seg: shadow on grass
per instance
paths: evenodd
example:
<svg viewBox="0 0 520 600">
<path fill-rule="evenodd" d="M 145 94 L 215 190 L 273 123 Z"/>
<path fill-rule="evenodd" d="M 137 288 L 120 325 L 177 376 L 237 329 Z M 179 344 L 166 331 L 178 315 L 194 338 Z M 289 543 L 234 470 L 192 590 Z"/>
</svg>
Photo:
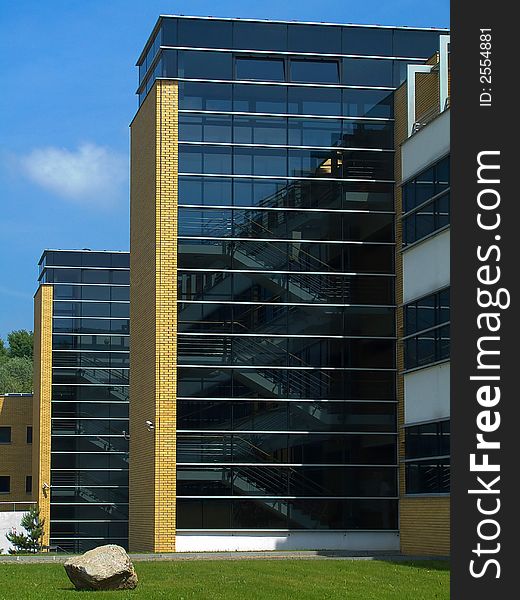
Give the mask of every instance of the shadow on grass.
<svg viewBox="0 0 520 600">
<path fill-rule="evenodd" d="M 428 570 L 445 571 L 450 572 L 450 561 L 446 558 L 424 559 L 417 560 L 404 558 L 403 560 L 386 560 L 382 557 L 379 561 L 405 567 L 410 567 Z"/>
<path fill-rule="evenodd" d="M 351 558 L 355 559 L 376 561 L 408 567 L 419 568 L 429 570 L 450 571 L 450 561 L 448 557 L 417 557 L 385 553 L 357 552 L 349 551 L 333 550 L 329 551 L 325 550 L 317 551 L 317 555 L 332 558 Z"/>
</svg>

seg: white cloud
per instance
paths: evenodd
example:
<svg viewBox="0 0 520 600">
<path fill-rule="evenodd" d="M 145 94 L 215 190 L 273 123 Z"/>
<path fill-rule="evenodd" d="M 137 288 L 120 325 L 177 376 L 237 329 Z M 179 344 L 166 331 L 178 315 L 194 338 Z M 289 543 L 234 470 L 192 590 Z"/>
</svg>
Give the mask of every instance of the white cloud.
<svg viewBox="0 0 520 600">
<path fill-rule="evenodd" d="M 69 150 L 65 148 L 50 147 L 36 148 L 27 155 L 21 158 L 21 168 L 29 178 L 42 187 L 64 199 L 80 204 L 112 205 L 121 198 L 128 175 L 128 165 L 127 158 L 109 148 L 89 143 L 84 143 L 75 150 Z"/>
</svg>

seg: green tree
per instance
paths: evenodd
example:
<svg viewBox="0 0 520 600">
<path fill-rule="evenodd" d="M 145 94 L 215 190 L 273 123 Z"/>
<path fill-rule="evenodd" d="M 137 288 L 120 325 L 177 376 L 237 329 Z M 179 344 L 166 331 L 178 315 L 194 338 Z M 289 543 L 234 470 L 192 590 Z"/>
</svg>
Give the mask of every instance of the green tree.
<svg viewBox="0 0 520 600">
<path fill-rule="evenodd" d="M 33 375 L 33 369 L 32 358 L 9 357 L 5 360 L 0 359 L 0 393 L 31 393 L 33 385 L 32 379 Z"/>
<path fill-rule="evenodd" d="M 9 354 L 11 357 L 28 358 L 32 360 L 33 356 L 33 332 L 22 329 L 20 330 L 14 330 L 8 334 Z"/>
<path fill-rule="evenodd" d="M 26 552 L 35 553 L 41 551 L 42 547 L 42 540 L 44 532 L 44 527 L 45 521 L 40 516 L 40 511 L 38 507 L 34 506 L 28 512 L 24 514 L 21 520 L 21 526 L 25 529 L 26 533 L 18 533 L 15 529 L 11 529 L 6 535 L 7 540 L 15 547 L 9 550 L 9 554 L 15 554 L 19 552 Z"/>
<path fill-rule="evenodd" d="M 8 350 L 5 346 L 4 340 L 0 337 L 0 364 L 7 360 L 8 356 Z"/>
</svg>

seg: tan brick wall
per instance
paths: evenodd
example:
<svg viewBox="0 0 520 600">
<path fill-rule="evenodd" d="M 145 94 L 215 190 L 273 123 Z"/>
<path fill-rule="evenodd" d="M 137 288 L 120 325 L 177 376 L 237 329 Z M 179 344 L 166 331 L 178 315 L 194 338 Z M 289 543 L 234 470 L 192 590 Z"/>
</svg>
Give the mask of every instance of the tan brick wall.
<svg viewBox="0 0 520 600">
<path fill-rule="evenodd" d="M 449 497 L 406 497 L 405 492 L 405 470 L 404 466 L 405 450 L 404 425 L 404 377 L 402 373 L 404 368 L 403 344 L 401 339 L 404 334 L 403 301 L 403 285 L 402 236 L 401 217 L 402 213 L 401 174 L 401 145 L 407 138 L 407 82 L 395 91 L 395 128 L 394 132 L 395 150 L 395 167 L 396 185 L 395 192 L 396 214 L 396 301 L 397 305 L 396 324 L 398 340 L 397 349 L 397 387 L 399 444 L 398 448 L 399 464 L 400 525 L 401 551 L 405 554 L 450 555 L 450 528 Z M 421 115 L 427 114 L 439 104 L 439 80 L 437 73 L 416 75 L 416 120 L 420 120 Z M 438 55 L 434 55 L 427 63 L 436 64 Z"/>
<path fill-rule="evenodd" d="M 401 543 L 401 552 L 405 554 L 430 555 L 448 556 L 450 552 L 450 497 L 431 497 L 417 498 L 407 497 L 400 500 L 400 515 L 401 529 L 400 533 Z"/>
<path fill-rule="evenodd" d="M 430 73 L 416 73 L 416 94 L 415 99 L 416 107 L 416 121 L 421 121 L 423 115 L 427 115 L 439 110 L 440 97 L 439 76 L 438 71 L 433 71 Z"/>
<path fill-rule="evenodd" d="M 171 552 L 175 550 L 176 472 L 177 261 L 178 149 L 178 86 L 174 81 L 158 81 L 147 96 L 131 126 L 131 293 L 130 466 L 130 501 L 129 544 L 132 551 Z M 154 424 L 153 432 L 146 427 L 146 420 Z"/>
<path fill-rule="evenodd" d="M 46 524 L 44 533 L 43 544 L 49 545 L 50 503 L 50 484 L 51 440 L 51 407 L 52 385 L 52 321 L 53 299 L 53 285 L 41 284 L 35 296 L 34 305 L 34 362 L 33 387 L 34 393 L 33 416 L 33 497 L 38 503 L 41 515 L 45 520 Z"/>
<path fill-rule="evenodd" d="M 32 444 L 27 444 L 27 427 L 32 426 L 33 419 L 32 408 L 32 396 L 6 396 L 0 395 L 0 427 L 11 427 L 11 443 L 5 444 L 0 444 L 0 476 L 10 476 L 10 493 L 0 493 L 0 511 L 7 510 L 12 510 L 12 505 L 2 504 L 6 502 L 26 502 L 32 500 L 32 494 L 26 492 L 26 476 L 32 475 Z"/>
</svg>

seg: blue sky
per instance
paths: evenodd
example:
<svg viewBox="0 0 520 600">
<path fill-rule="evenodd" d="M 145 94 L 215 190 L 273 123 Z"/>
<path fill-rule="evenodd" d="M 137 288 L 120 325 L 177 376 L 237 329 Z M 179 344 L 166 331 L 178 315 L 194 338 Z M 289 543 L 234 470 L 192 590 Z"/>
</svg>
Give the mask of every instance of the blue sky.
<svg viewBox="0 0 520 600">
<path fill-rule="evenodd" d="M 246 3 L 235 0 L 175 2 L 152 0 L 19 0 L 0 3 L 0 53 L 2 57 L 3 92 L 0 98 L 0 338 L 13 329 L 32 328 L 33 316 L 32 298 L 36 288 L 38 260 L 44 248 L 129 249 L 128 170 L 129 124 L 136 110 L 137 75 L 135 62 L 159 14 L 181 14 L 434 27 L 449 27 L 449 0 L 330 0 L 326 2 L 265 0 L 261 3 Z"/>
</svg>

